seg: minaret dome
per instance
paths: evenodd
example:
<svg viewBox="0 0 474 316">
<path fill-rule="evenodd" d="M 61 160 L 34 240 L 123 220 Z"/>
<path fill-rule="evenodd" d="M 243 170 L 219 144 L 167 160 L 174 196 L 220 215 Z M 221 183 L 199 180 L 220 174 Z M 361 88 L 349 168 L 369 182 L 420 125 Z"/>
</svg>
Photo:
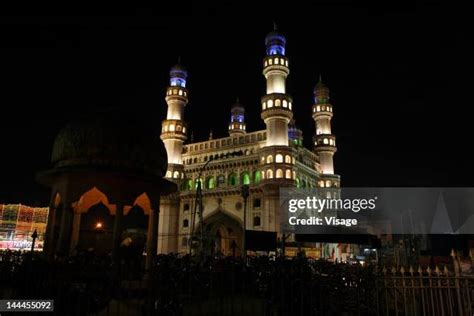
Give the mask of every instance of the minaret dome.
<svg viewBox="0 0 474 316">
<path fill-rule="evenodd" d="M 232 105 L 231 110 L 231 118 L 229 124 L 229 134 L 232 135 L 238 134 L 242 134 L 246 133 L 245 114 L 245 109 L 243 105 L 239 102 L 238 98 L 235 103 Z"/>
<path fill-rule="evenodd" d="M 286 39 L 282 34 L 277 31 L 276 25 L 274 25 L 274 30 L 267 34 L 267 35 L 265 39 L 265 43 L 267 50 L 266 49 L 267 53 L 268 56 L 273 55 L 279 55 L 284 56 L 285 54 Z"/>
<path fill-rule="evenodd" d="M 179 61 L 176 65 L 171 68 L 170 73 L 170 86 L 177 86 L 185 88 L 186 86 L 186 81 L 188 74 L 184 66 L 182 66 Z"/>
</svg>

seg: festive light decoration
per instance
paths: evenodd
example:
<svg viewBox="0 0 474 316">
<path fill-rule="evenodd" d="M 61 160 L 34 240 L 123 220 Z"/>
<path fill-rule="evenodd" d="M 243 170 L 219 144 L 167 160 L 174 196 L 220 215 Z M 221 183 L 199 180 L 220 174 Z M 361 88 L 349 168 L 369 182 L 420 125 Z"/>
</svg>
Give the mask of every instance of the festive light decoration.
<svg viewBox="0 0 474 316">
<path fill-rule="evenodd" d="M 0 204 L 0 249 L 29 249 L 31 246 L 31 235 L 36 230 L 38 234 L 38 237 L 35 249 L 42 249 L 44 233 L 46 229 L 48 215 L 49 211 L 49 207 L 32 207 L 20 204 Z"/>
</svg>

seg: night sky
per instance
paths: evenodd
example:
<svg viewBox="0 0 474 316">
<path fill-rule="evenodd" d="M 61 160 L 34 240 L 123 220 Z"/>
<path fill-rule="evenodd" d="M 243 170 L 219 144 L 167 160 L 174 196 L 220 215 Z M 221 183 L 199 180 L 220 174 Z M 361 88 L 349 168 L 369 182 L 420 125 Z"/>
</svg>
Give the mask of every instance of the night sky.
<svg viewBox="0 0 474 316">
<path fill-rule="evenodd" d="M 279 12 L 277 4 L 269 11 L 238 7 L 229 2 L 205 8 L 197 5 L 153 8 L 98 9 L 94 14 L 77 8 L 73 10 L 3 12 L 0 22 L 1 85 L 0 90 L 0 128 L 1 160 L 0 203 L 46 204 L 49 198 L 48 190 L 34 183 L 34 173 L 48 167 L 53 140 L 60 128 L 76 116 L 91 113 L 96 109 L 115 107 L 138 113 L 159 130 L 166 111 L 164 94 L 168 81 L 169 68 L 175 64 L 179 56 L 189 72 L 188 84 L 190 100 L 184 114 L 197 141 L 207 139 L 211 127 L 216 138 L 226 136 L 230 107 L 238 96 L 246 108 L 247 131 L 265 128 L 260 116 L 260 98 L 265 92 L 265 82 L 262 72 L 262 59 L 265 53 L 264 38 L 276 20 L 278 29 L 287 36 L 287 55 L 290 59 L 290 75 L 287 81 L 287 92 L 293 96 L 296 123 L 303 129 L 306 146 L 310 146 L 315 126 L 311 116 L 312 92 L 320 73 L 331 90 L 331 100 L 334 108 L 333 131 L 337 138 L 338 151 L 335 157 L 335 167 L 345 186 L 472 186 L 473 179 L 471 99 L 473 64 L 473 37 L 469 34 L 466 19 L 449 20 L 450 12 L 435 2 L 404 7 L 366 7 L 347 4 L 332 5 L 329 1 Z M 171 12 L 183 15 L 165 16 Z"/>
</svg>

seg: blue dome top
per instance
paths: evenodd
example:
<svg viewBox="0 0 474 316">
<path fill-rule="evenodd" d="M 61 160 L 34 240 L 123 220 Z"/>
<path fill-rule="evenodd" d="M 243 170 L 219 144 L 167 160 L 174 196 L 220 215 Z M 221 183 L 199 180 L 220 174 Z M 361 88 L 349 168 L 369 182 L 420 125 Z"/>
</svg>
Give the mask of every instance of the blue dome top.
<svg viewBox="0 0 474 316">
<path fill-rule="evenodd" d="M 183 66 L 178 62 L 176 65 L 171 68 L 170 73 L 170 85 L 173 86 L 179 86 L 184 88 L 186 85 L 186 79 L 188 75 L 188 74 L 184 66 Z"/>
<path fill-rule="evenodd" d="M 285 55 L 285 52 L 286 38 L 280 33 L 275 28 L 274 30 L 267 34 L 266 38 L 265 39 L 265 44 L 267 48 L 267 55 Z"/>
</svg>

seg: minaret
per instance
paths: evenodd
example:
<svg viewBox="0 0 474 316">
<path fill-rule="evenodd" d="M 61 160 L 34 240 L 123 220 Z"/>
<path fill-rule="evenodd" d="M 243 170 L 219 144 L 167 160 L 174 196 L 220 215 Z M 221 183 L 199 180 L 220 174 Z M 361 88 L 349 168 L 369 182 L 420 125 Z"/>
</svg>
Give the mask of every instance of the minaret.
<svg viewBox="0 0 474 316">
<path fill-rule="evenodd" d="M 262 108 L 261 117 L 266 125 L 266 143 L 259 149 L 260 170 L 262 177 L 260 185 L 265 201 L 265 209 L 262 213 L 262 229 L 281 233 L 281 222 L 284 218 L 281 213 L 279 197 L 280 198 L 280 187 L 294 187 L 296 178 L 295 161 L 297 149 L 289 144 L 289 130 L 288 125 L 293 117 L 292 108 L 292 99 L 286 92 L 286 79 L 289 74 L 288 59 L 285 55 L 286 38 L 275 29 L 265 37 L 266 53 L 263 62 L 263 74 L 266 79 L 266 94 L 261 99 Z"/>
<path fill-rule="evenodd" d="M 315 87 L 314 94 L 313 117 L 316 127 L 316 134 L 313 139 L 314 141 L 314 151 L 318 154 L 322 171 L 322 178 L 330 178 L 333 180 L 329 182 L 325 181 L 332 186 L 335 182 L 338 187 L 339 180 L 338 176 L 334 174 L 334 167 L 333 158 L 334 154 L 337 150 L 336 145 L 336 139 L 331 130 L 331 120 L 333 116 L 333 110 L 332 106 L 329 102 L 329 89 L 322 81 L 320 76 L 319 81 Z"/>
<path fill-rule="evenodd" d="M 161 138 L 163 141 L 167 151 L 168 157 L 168 167 L 167 178 L 182 178 L 183 165 L 182 164 L 182 154 L 183 142 L 187 139 L 186 134 L 186 124 L 184 121 L 184 109 L 188 101 L 188 93 L 186 86 L 187 72 L 183 66 L 178 63 L 170 70 L 170 84 L 167 89 L 165 99 L 168 106 L 167 117 L 162 123 L 162 129 Z"/>
<path fill-rule="evenodd" d="M 286 41 L 285 37 L 278 32 L 275 26 L 273 31 L 268 34 L 265 39 L 266 51 L 266 56 L 263 62 L 263 74 L 266 79 L 266 95 L 262 97 L 262 109 L 261 116 L 266 125 L 267 135 L 267 139 L 266 146 L 276 146 L 274 145 L 288 146 L 288 124 L 293 117 L 292 108 L 292 100 L 290 96 L 286 94 L 286 79 L 289 74 L 288 59 L 285 55 L 285 49 Z"/>
<path fill-rule="evenodd" d="M 241 135 L 246 133 L 245 114 L 245 110 L 242 104 L 241 105 L 238 99 L 237 100 L 232 106 L 231 111 L 231 117 L 228 129 L 229 131 L 229 135 L 232 136 Z"/>
<path fill-rule="evenodd" d="M 166 91 L 166 101 L 168 106 L 167 117 L 162 123 L 161 139 L 163 140 L 167 152 L 168 160 L 168 169 L 165 177 L 176 183 L 179 187 L 184 177 L 184 168 L 182 160 L 183 143 L 187 140 L 186 133 L 187 128 L 184 119 L 184 109 L 188 101 L 188 92 L 186 88 L 187 70 L 179 62 L 170 70 L 170 83 Z M 180 208 L 179 198 L 179 194 L 172 194 L 160 197 L 160 212 L 158 232 L 158 253 L 168 253 L 177 252 L 178 248 L 178 233 Z"/>
</svg>

